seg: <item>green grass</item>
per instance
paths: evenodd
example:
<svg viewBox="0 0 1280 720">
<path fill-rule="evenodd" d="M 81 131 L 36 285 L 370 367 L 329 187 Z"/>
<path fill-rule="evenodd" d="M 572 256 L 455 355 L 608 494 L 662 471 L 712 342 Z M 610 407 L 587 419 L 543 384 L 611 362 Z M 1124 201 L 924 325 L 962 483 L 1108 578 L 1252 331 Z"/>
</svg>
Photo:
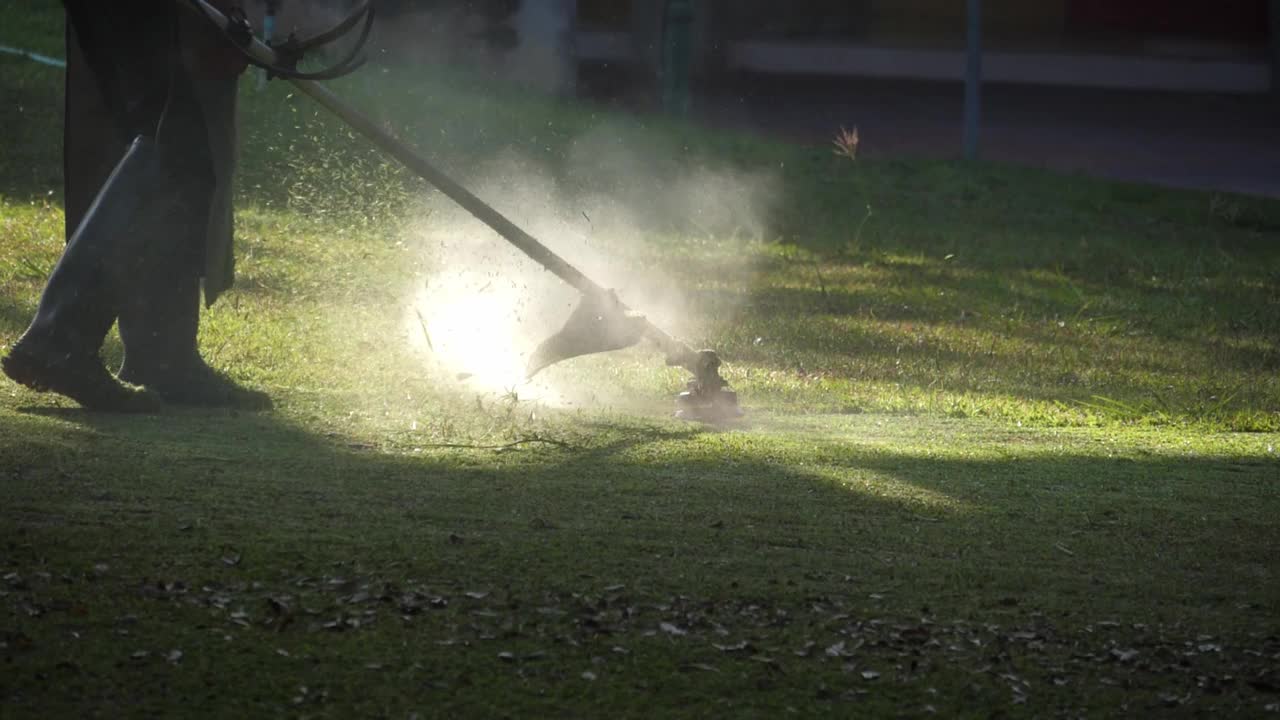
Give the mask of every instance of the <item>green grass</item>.
<svg viewBox="0 0 1280 720">
<path fill-rule="evenodd" d="M 484 78 L 434 75 L 371 67 L 338 87 L 518 218 L 584 233 L 620 266 L 666 279 L 688 309 L 681 333 L 720 352 L 749 413 L 740 427 L 718 431 L 670 420 L 668 400 L 683 380 L 647 348 L 569 362 L 549 376 L 628 402 L 563 409 L 473 387 L 431 367 L 405 319 L 411 289 L 452 272 L 432 251 L 441 228 L 459 228 L 435 197 L 280 84 L 244 93 L 237 289 L 206 313 L 201 346 L 214 365 L 276 397 L 272 414 L 170 411 L 157 418 L 106 417 L 0 383 L 0 693 L 7 716 L 121 715 L 496 716 L 920 715 L 973 716 L 1264 714 L 1277 698 L 1280 387 L 1279 206 L 1264 200 L 1125 185 L 996 166 L 852 162 L 831 153 L 538 98 Z M 59 72 L 0 57 L 5 134 L 0 142 L 0 349 L 18 337 L 61 247 Z M 56 13 L 34 2 L 21 17 L 0 10 L 0 41 L 56 54 Z"/>
</svg>

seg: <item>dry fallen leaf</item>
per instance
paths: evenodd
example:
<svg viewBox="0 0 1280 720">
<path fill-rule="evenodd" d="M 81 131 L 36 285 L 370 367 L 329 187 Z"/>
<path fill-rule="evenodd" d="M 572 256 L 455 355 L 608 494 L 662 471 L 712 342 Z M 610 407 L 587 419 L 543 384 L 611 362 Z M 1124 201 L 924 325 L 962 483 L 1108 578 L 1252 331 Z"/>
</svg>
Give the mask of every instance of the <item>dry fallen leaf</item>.
<svg viewBox="0 0 1280 720">
<path fill-rule="evenodd" d="M 669 622 L 663 622 L 659 623 L 659 627 L 662 631 L 674 636 L 682 636 L 687 635 L 687 631 Z"/>
<path fill-rule="evenodd" d="M 1115 659 L 1122 663 L 1130 662 L 1136 659 L 1140 654 L 1137 650 L 1131 649 L 1124 649 L 1114 648 L 1110 651 L 1110 655 Z"/>
</svg>

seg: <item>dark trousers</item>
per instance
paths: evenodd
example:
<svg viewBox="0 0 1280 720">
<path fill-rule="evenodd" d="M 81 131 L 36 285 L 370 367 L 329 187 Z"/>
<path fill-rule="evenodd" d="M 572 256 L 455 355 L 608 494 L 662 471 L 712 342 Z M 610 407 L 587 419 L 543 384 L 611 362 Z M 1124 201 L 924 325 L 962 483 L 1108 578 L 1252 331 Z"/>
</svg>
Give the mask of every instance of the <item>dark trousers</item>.
<svg viewBox="0 0 1280 720">
<path fill-rule="evenodd" d="M 117 318 L 126 353 L 126 365 L 145 374 L 195 361 L 199 311 L 199 285 L 206 243 L 214 176 L 205 118 L 184 59 L 177 4 L 165 0 L 139 1 L 64 0 L 68 21 L 68 64 L 64 158 L 68 245 L 45 289 L 29 334 L 67 352 L 95 353 Z"/>
</svg>

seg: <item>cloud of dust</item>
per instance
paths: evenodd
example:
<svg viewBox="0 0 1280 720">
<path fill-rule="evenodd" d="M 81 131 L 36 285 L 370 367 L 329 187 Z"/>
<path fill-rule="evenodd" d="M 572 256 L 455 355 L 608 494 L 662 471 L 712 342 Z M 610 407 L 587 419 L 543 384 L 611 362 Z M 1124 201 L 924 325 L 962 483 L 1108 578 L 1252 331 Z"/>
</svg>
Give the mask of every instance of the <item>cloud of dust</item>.
<svg viewBox="0 0 1280 720">
<path fill-rule="evenodd" d="M 690 167 L 666 149 L 638 145 L 627 128 L 603 124 L 574 141 L 559 177 L 518 153 L 506 152 L 476 168 L 467 184 L 471 190 L 602 286 L 615 289 L 624 302 L 670 333 L 696 345 L 703 330 L 697 305 L 683 290 L 698 280 L 694 277 L 674 278 L 663 271 L 665 247 L 688 245 L 690 241 L 739 244 L 764 238 L 776 184 L 767 173 L 752 174 L 708 166 Z M 629 400 L 605 387 L 584 387 L 581 374 L 544 371 L 530 381 L 524 379 L 524 367 L 537 344 L 560 328 L 578 302 L 578 293 L 439 193 L 435 193 L 416 232 L 432 272 L 416 281 L 406 305 L 405 324 L 426 364 L 448 380 L 480 392 L 509 394 L 551 406 L 625 406 Z M 660 367 L 663 357 L 647 342 L 642 344 Z"/>
</svg>

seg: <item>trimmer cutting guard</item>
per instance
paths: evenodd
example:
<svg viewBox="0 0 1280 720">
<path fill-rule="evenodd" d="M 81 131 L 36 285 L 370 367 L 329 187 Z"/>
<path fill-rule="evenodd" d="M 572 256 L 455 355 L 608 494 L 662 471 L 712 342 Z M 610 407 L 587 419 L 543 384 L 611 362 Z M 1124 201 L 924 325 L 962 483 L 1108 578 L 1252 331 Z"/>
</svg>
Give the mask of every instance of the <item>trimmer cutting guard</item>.
<svg viewBox="0 0 1280 720">
<path fill-rule="evenodd" d="M 622 349 L 636 344 L 644 337 L 647 323 L 643 315 L 627 309 L 619 300 L 612 289 L 605 293 L 584 295 L 578 305 L 560 330 L 540 344 L 531 357 L 526 370 L 526 376 L 531 378 L 542 369 L 557 362 L 579 356 Z"/>
</svg>

